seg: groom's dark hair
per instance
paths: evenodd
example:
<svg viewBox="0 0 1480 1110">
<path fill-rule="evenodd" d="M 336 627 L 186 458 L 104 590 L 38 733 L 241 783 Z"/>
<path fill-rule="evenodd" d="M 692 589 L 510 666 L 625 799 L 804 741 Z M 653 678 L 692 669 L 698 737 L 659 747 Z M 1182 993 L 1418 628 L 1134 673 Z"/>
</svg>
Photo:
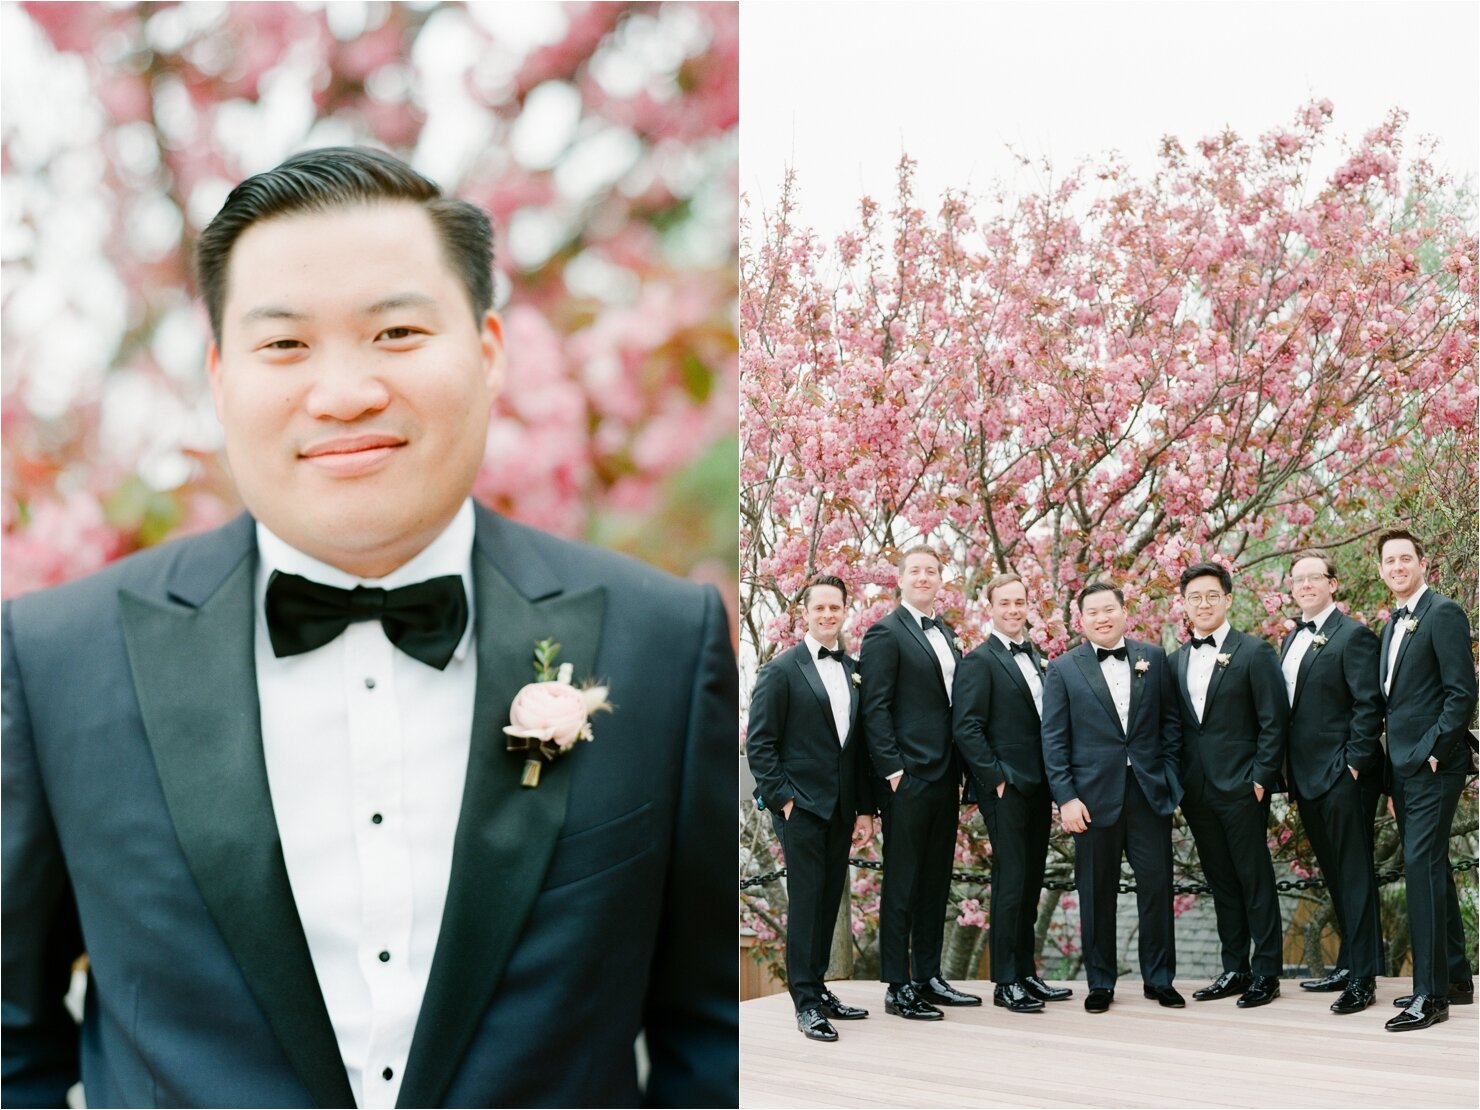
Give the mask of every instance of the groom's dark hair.
<svg viewBox="0 0 1480 1110">
<path fill-rule="evenodd" d="M 818 575 L 811 580 L 804 589 L 802 595 L 802 603 L 804 607 L 809 603 L 810 593 L 815 587 L 824 586 L 836 587 L 841 593 L 845 605 L 847 603 L 848 593 L 847 585 L 840 577 L 833 575 Z"/>
<path fill-rule="evenodd" d="M 421 205 L 437 230 L 448 265 L 463 280 L 477 322 L 492 308 L 492 227 L 487 213 L 469 202 L 444 196 L 436 184 L 389 154 L 366 147 L 326 147 L 295 154 L 275 168 L 245 179 L 231 191 L 220 211 L 201 234 L 195 248 L 195 280 L 208 312 L 214 339 L 220 345 L 230 254 L 239 236 L 255 222 L 293 214 L 326 212 L 361 204 L 408 202 Z"/>
</svg>

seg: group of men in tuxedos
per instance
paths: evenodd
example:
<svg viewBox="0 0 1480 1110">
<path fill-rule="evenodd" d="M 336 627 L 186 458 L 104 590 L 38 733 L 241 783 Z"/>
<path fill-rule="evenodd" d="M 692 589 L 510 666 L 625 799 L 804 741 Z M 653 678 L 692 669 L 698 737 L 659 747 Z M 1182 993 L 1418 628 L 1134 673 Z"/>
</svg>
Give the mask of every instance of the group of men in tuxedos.
<svg viewBox="0 0 1480 1110">
<path fill-rule="evenodd" d="M 724 867 L 734 837 L 714 816 L 732 795 L 737 672 L 719 592 L 513 522 L 471 502 L 505 359 L 501 323 L 492 309 L 492 230 L 486 214 L 378 150 L 312 149 L 241 183 L 197 241 L 197 275 L 212 327 L 208 364 L 233 476 L 248 511 L 223 528 L 126 557 L 88 578 L 5 602 L 3 617 L 3 1104 L 60 1107 L 80 1075 L 88 1106 L 283 1107 L 737 1105 L 738 1061 L 733 896 Z M 573 670 L 565 696 L 530 694 L 537 752 L 510 750 L 511 707 L 533 678 L 542 640 Z M 586 679 L 607 685 L 614 707 L 579 744 L 571 700 Z M 82 953 L 89 977 L 80 1027 L 63 1002 Z"/>
<path fill-rule="evenodd" d="M 856 666 L 838 640 L 848 597 L 841 578 L 815 579 L 805 592 L 807 639 L 763 668 L 753 694 L 747 746 L 761 804 L 772 807 L 789 871 L 788 975 L 800 1030 L 811 1039 L 837 1040 L 831 1020 L 866 1017 L 822 985 L 852 845 L 871 836 L 876 813 L 883 833 L 883 886 L 878 932 L 886 1013 L 917 1020 L 941 1020 L 944 1007 L 981 1004 L 941 978 L 940 954 L 963 778 L 973 789 L 992 843 L 990 954 L 994 1004 L 1015 1013 L 1037 1012 L 1073 992 L 1047 985 L 1036 971 L 1034 935 L 1054 804 L 1073 841 L 1089 1013 L 1106 1013 L 1114 999 L 1118 969 L 1116 914 L 1123 857 L 1135 876 L 1142 993 L 1166 1008 L 1186 1006 L 1176 987 L 1171 832 L 1180 805 L 1212 894 L 1223 970 L 1194 1000 L 1237 998 L 1238 1008 L 1259 1008 L 1280 996 L 1283 932 L 1267 830 L 1271 795 L 1287 789 L 1298 806 L 1331 896 L 1342 944 L 1333 972 L 1301 988 L 1341 993 L 1330 1010 L 1351 1015 L 1372 1006 L 1384 955 L 1373 856 L 1374 823 L 1382 792 L 1391 792 L 1403 842 L 1415 982 L 1386 1028 L 1405 1032 L 1446 1020 L 1450 1002 L 1473 1002 L 1472 977 L 1447 849 L 1450 826 L 1472 760 L 1467 731 L 1477 700 L 1468 621 L 1459 605 L 1426 589 L 1424 548 L 1412 532 L 1393 528 L 1378 539 L 1380 573 L 1398 603 L 1380 637 L 1336 608 L 1336 570 L 1324 552 L 1296 553 L 1288 582 L 1302 615 L 1279 649 L 1231 627 L 1232 575 L 1222 563 L 1202 562 L 1184 570 L 1178 584 L 1192 637 L 1169 656 L 1158 645 L 1126 638 L 1125 594 L 1110 582 L 1091 582 L 1074 599 L 1085 640 L 1051 662 L 1027 639 L 1027 587 L 1016 573 L 999 574 L 983 588 L 992 634 L 969 654 L 933 611 L 944 568 L 930 547 L 912 548 L 898 560 L 900 605 L 867 630 Z M 832 687 L 818 675 L 837 668 Z"/>
</svg>

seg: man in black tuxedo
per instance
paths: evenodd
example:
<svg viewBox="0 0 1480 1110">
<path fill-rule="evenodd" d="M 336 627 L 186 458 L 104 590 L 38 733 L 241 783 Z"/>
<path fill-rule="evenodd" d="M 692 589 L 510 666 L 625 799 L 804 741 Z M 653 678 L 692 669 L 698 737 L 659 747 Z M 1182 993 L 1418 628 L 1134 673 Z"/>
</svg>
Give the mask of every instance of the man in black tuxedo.
<svg viewBox="0 0 1480 1110">
<path fill-rule="evenodd" d="M 1468 731 L 1478 700 L 1468 618 L 1457 603 L 1426 588 L 1427 565 L 1421 542 L 1407 529 L 1390 529 L 1379 536 L 1380 574 L 1398 603 L 1381 634 L 1379 666 L 1386 702 L 1387 751 L 1392 773 L 1392 796 L 1402 839 L 1413 964 L 1413 992 L 1395 1001 L 1404 1010 L 1385 1024 L 1390 1031 L 1411 1031 L 1447 1020 L 1450 1003 L 1473 1003 L 1473 980 L 1448 852 L 1452 822 L 1471 763 Z"/>
<path fill-rule="evenodd" d="M 504 363 L 501 324 L 492 309 L 492 232 L 487 215 L 377 150 L 336 148 L 307 151 L 238 185 L 197 243 L 197 270 L 213 333 L 207 361 L 234 481 L 250 512 L 214 531 L 140 553 L 79 581 L 4 604 L 4 1104 L 59 1107 L 80 1072 L 89 1106 L 736 1105 L 738 1062 L 733 898 L 722 864 L 735 842 L 715 816 L 727 803 L 737 691 L 734 659 L 718 592 L 501 518 L 470 500 Z M 90 980 L 81 1030 L 62 1003 L 85 940 Z M 607 685 L 614 708 L 586 731 L 584 681 Z M 529 692 L 539 642 L 543 663 L 572 682 Z M 535 732 L 536 750 L 511 750 L 506 727 Z M 644 1089 L 633 1040 L 642 1030 L 649 1064 Z"/>
<path fill-rule="evenodd" d="M 875 805 L 869 763 L 858 724 L 859 690 L 856 664 L 838 642 L 848 602 L 846 584 L 834 575 L 815 578 L 802 593 L 807 632 L 802 642 L 773 659 L 759 673 L 750 705 L 746 753 L 756 784 L 756 801 L 770 809 L 783 845 L 787 874 L 788 912 L 786 952 L 788 986 L 795 1005 L 798 1027 L 808 1038 L 835 1042 L 838 1033 L 827 1019 L 862 1019 L 868 1011 L 846 1005 L 823 985 L 847 874 L 850 843 L 861 846 L 873 836 Z"/>
<path fill-rule="evenodd" d="M 1303 990 L 1343 992 L 1330 1009 L 1339 1015 L 1359 1012 L 1374 1002 L 1376 978 L 1382 971 L 1380 908 L 1374 869 L 1374 822 L 1379 801 L 1383 754 L 1380 741 L 1383 711 L 1378 675 L 1378 639 L 1368 628 L 1339 611 L 1333 598 L 1339 586 L 1335 569 L 1323 551 L 1299 551 L 1292 560 L 1289 586 L 1302 614 L 1295 628 L 1283 641 L 1281 665 L 1291 710 L 1287 761 L 1289 785 L 1331 896 L 1342 944 L 1334 970 L 1324 978 L 1300 983 Z"/>
<path fill-rule="evenodd" d="M 887 983 L 885 1012 L 914 1020 L 939 1020 L 943 1015 L 936 1005 L 980 1005 L 981 998 L 956 990 L 941 977 L 940 961 L 960 798 L 959 775 L 952 742 L 951 691 L 960 652 L 954 632 L 932 614 L 942 583 L 942 566 L 931 548 L 918 546 L 900 555 L 898 585 L 903 603 L 868 629 L 862 643 L 859 661 L 866 741 L 877 773 L 890 787 L 882 797 L 884 873 L 880 917 L 881 980 Z"/>
<path fill-rule="evenodd" d="M 995 1004 L 1016 1012 L 1041 1012 L 1045 1002 L 1067 999 L 1073 991 L 1048 986 L 1036 972 L 1034 939 L 1038 904 L 1042 888 L 1051 819 L 1051 801 L 1044 772 L 1040 728 L 1045 661 L 1026 638 L 1027 592 L 1020 575 L 1008 572 L 996 576 L 984 587 L 992 623 L 990 638 L 960 660 L 953 689 L 953 724 L 956 743 L 976 784 L 976 792 L 992 845 L 990 947 Z"/>
<path fill-rule="evenodd" d="M 1186 1006 L 1174 987 L 1175 953 L 1172 883 L 1171 819 L 1182 793 L 1177 771 L 1182 727 L 1175 690 L 1164 652 L 1156 645 L 1124 638 L 1126 615 L 1122 590 L 1106 582 L 1092 582 L 1081 590 L 1076 600 L 1086 641 L 1052 661 L 1046 671 L 1041 732 L 1046 776 L 1064 828 L 1075 835 L 1075 866 L 1088 987 L 1085 1009 L 1104 1013 L 1112 1003 L 1117 977 L 1116 911 L 1122 855 L 1129 858 L 1137 888 L 1139 953 L 1144 995 L 1168 1007 Z"/>
<path fill-rule="evenodd" d="M 1279 995 L 1282 963 L 1282 932 L 1277 889 L 1267 842 L 1269 789 L 1275 782 L 1284 760 L 1288 712 L 1277 656 L 1270 645 L 1231 628 L 1227 620 L 1232 590 L 1231 573 L 1221 564 L 1203 562 L 1185 569 L 1179 585 L 1194 636 L 1170 657 L 1177 682 L 1182 721 L 1180 776 L 1184 790 L 1182 809 L 1194 838 L 1206 881 L 1212 889 L 1224 971 L 1207 987 L 1193 992 L 1194 1000 L 1212 1000 L 1239 994 L 1238 1007 L 1249 1008 L 1266 1004 Z"/>
</svg>

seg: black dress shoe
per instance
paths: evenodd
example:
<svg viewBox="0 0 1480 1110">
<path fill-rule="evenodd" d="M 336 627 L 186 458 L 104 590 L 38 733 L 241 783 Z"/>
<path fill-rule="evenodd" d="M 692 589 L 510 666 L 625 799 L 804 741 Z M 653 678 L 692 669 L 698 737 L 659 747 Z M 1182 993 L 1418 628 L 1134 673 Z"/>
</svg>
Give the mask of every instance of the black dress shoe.
<svg viewBox="0 0 1480 1110">
<path fill-rule="evenodd" d="M 1331 1012 L 1339 1014 L 1350 1014 L 1360 1012 L 1373 1004 L 1375 1000 L 1375 977 L 1349 977 L 1348 984 L 1336 1002 L 1330 1006 Z"/>
<path fill-rule="evenodd" d="M 981 997 L 958 991 L 938 975 L 924 982 L 916 982 L 911 984 L 915 992 L 926 1001 L 941 1006 L 978 1006 L 982 1004 Z"/>
<path fill-rule="evenodd" d="M 851 1006 L 844 1003 L 830 990 L 824 989 L 820 996 L 820 1008 L 825 1015 L 835 1020 L 854 1020 L 866 1018 L 869 1013 L 867 1009 Z"/>
<path fill-rule="evenodd" d="M 1420 1029 L 1448 1020 L 1449 1004 L 1447 1000 L 1433 998 L 1429 996 L 1418 995 L 1413 997 L 1411 1003 L 1397 1015 L 1385 1022 L 1385 1028 L 1390 1031 L 1406 1031 Z"/>
<path fill-rule="evenodd" d="M 1169 986 L 1163 987 L 1152 986 L 1148 984 L 1143 986 L 1143 993 L 1145 998 L 1157 1001 L 1161 1006 L 1169 1008 L 1183 1008 L 1186 1004 L 1185 998 L 1174 988 Z"/>
<path fill-rule="evenodd" d="M 1245 992 L 1241 995 L 1236 1004 L 1239 1008 L 1251 1008 L 1267 1004 L 1280 995 L 1280 981 L 1277 976 L 1255 975 Z"/>
<path fill-rule="evenodd" d="M 798 1013 L 796 1018 L 798 1029 L 810 1039 L 828 1042 L 836 1041 L 839 1037 L 836 1031 L 817 1007 L 808 1007 Z"/>
<path fill-rule="evenodd" d="M 1114 988 L 1091 988 L 1085 999 L 1084 1006 L 1086 1011 L 1092 1013 L 1102 1013 L 1108 1010 L 1114 995 Z"/>
<path fill-rule="evenodd" d="M 1194 1000 L 1202 1001 L 1219 999 L 1242 993 L 1250 986 L 1251 977 L 1248 973 L 1224 972 L 1207 987 L 1194 991 L 1192 996 Z"/>
<path fill-rule="evenodd" d="M 1333 970 L 1325 976 L 1319 979 L 1303 981 L 1299 983 L 1300 989 L 1315 992 L 1333 992 L 1345 990 L 1350 976 L 1349 969 L 1339 968 Z"/>
<path fill-rule="evenodd" d="M 1009 1009 L 1012 1012 L 1037 1012 L 1045 1009 L 1045 1003 L 1040 999 L 1032 995 L 1020 981 L 1011 983 L 999 984 L 993 990 L 993 1005 Z"/>
<path fill-rule="evenodd" d="M 887 990 L 885 997 L 885 1010 L 887 1014 L 915 1020 L 942 1020 L 943 1012 L 920 997 L 910 985 L 906 984 L 897 990 Z"/>
<path fill-rule="evenodd" d="M 1069 988 L 1055 988 L 1050 986 L 1036 974 L 1032 974 L 1023 977 L 1019 982 L 1027 990 L 1029 994 L 1045 1002 L 1066 1000 L 1073 995 L 1073 990 Z"/>
<path fill-rule="evenodd" d="M 1473 980 L 1460 983 L 1452 983 L 1447 994 L 1447 1002 L 1451 1005 L 1469 1005 L 1474 1003 L 1474 989 Z M 1393 1004 L 1400 1008 L 1408 1008 L 1414 996 L 1410 994 L 1396 997 Z"/>
</svg>

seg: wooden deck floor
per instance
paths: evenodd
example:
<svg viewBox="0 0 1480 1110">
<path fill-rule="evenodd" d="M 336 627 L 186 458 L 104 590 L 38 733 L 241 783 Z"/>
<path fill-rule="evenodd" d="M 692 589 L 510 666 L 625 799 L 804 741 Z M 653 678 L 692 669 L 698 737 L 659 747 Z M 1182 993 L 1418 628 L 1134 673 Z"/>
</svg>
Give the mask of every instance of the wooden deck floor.
<svg viewBox="0 0 1480 1110">
<path fill-rule="evenodd" d="M 1295 980 L 1282 983 L 1282 997 L 1257 1010 L 1240 1011 L 1231 999 L 1194 1003 L 1190 993 L 1205 982 L 1178 981 L 1178 989 L 1190 999 L 1185 1010 L 1166 1009 L 1142 997 L 1139 981 L 1122 979 L 1110 1012 L 1096 1016 L 1083 1011 L 1084 982 L 1054 984 L 1074 987 L 1076 996 L 1036 1014 L 1013 1014 L 990 1004 L 990 982 L 955 984 L 986 999 L 982 1008 L 950 1008 L 941 1022 L 914 1022 L 883 1014 L 883 985 L 869 981 L 829 984 L 845 1002 L 871 1009 L 867 1020 L 836 1023 L 837 1043 L 812 1042 L 796 1030 L 790 998 L 784 993 L 741 1004 L 741 1107 L 1125 1107 L 1475 1107 L 1480 1104 L 1476 1005 L 1452 1007 L 1449 1021 L 1426 1030 L 1396 1035 L 1383 1030 L 1394 997 L 1409 990 L 1409 979 L 1379 979 L 1378 1003 L 1360 1015 L 1336 1016 L 1327 1009 L 1336 996 L 1299 991 Z"/>
</svg>

